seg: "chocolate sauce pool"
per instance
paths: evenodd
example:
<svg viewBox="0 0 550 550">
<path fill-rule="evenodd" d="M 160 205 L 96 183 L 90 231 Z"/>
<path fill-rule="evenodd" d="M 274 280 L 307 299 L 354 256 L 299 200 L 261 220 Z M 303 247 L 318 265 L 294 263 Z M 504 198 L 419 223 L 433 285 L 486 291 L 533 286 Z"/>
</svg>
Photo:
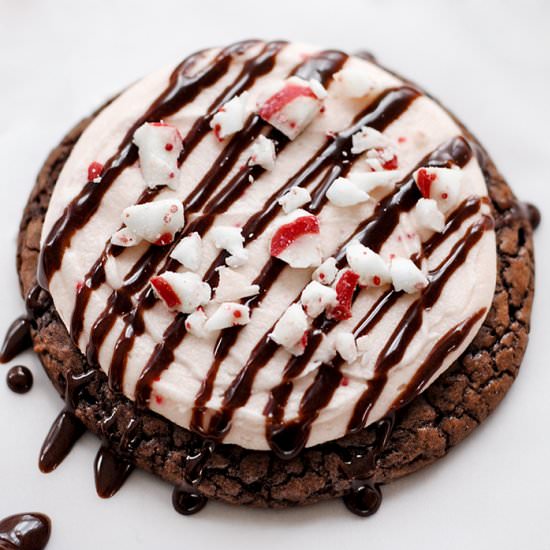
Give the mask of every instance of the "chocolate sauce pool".
<svg viewBox="0 0 550 550">
<path fill-rule="evenodd" d="M 10 390 L 16 393 L 21 394 L 27 393 L 32 388 L 33 382 L 33 376 L 31 371 L 25 366 L 14 366 L 9 369 L 6 378 L 7 384 Z"/>
<path fill-rule="evenodd" d="M 50 520 L 46 515 L 38 513 L 25 513 L 14 515 L 7 517 L 0 521 L 0 550 L 41 550 L 46 547 L 50 537 L 51 529 L 51 524 Z"/>
</svg>

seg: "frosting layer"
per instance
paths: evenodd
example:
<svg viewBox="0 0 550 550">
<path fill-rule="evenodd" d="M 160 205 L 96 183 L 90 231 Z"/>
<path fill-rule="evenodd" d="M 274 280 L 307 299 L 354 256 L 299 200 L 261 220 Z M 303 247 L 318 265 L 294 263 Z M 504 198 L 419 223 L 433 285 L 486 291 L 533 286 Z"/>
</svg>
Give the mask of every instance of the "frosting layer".
<svg viewBox="0 0 550 550">
<path fill-rule="evenodd" d="M 439 105 L 367 60 L 303 45 L 252 41 L 193 55 L 176 68 L 161 70 L 132 86 L 99 114 L 77 142 L 57 182 L 43 229 L 42 282 L 47 283 L 59 314 L 87 359 L 109 373 L 111 384 L 138 404 L 211 438 L 253 449 L 274 448 L 280 455 L 291 456 L 304 447 L 335 439 L 377 421 L 424 389 L 458 357 L 477 332 L 493 299 L 496 273 L 496 250 L 482 172 L 458 126 Z M 337 318 L 327 310 L 307 322 L 299 350 L 293 350 L 273 338 L 277 324 L 310 283 L 316 266 L 295 268 L 273 253 L 272 238 L 288 215 L 279 200 L 292 187 L 308 190 L 310 199 L 299 207 L 318 219 L 320 259 L 335 258 L 339 270 L 350 269 L 346 245 L 357 239 L 392 267 L 394 258 L 411 258 L 428 284 L 409 294 L 391 284 L 355 286 L 349 297 L 350 316 Z M 222 302 L 248 306 L 250 322 L 199 334 L 188 326 L 188 313 L 170 311 L 148 283 L 162 271 L 189 272 L 169 254 L 179 242 L 193 232 L 201 236 L 200 262 L 196 272 L 212 288 L 213 298 L 204 305 L 205 316 L 211 320 Z M 254 109 L 237 132 L 224 137 L 211 123 L 221 107 L 248 91 L 248 104 L 261 106 L 291 76 L 320 82 L 329 95 L 310 101 L 322 101 L 321 111 L 291 141 L 284 123 Z M 111 236 L 121 229 L 121 212 L 133 204 L 177 198 L 185 210 L 185 225 L 172 242 L 160 246 L 144 241 L 126 249 L 112 244 Z M 142 155 L 132 137 L 145 122 L 162 122 L 178 129 L 182 142 L 175 185 L 151 188 L 145 177 Z M 394 150 L 399 176 L 391 185 L 369 189 L 368 199 L 343 206 L 328 191 L 338 178 L 356 182 L 374 163 L 392 160 L 373 157 L 356 136 L 366 127 L 380 131 Z M 432 166 L 461 171 L 461 179 L 453 207 L 443 213 L 443 225 L 438 232 L 426 227 L 429 216 L 416 207 L 423 196 L 417 170 Z M 233 268 L 227 258 L 236 256 L 216 246 L 216 228 L 240 228 L 248 260 Z M 262 134 L 274 143 L 276 158 L 271 168 L 252 162 Z M 252 285 L 258 285 L 258 294 L 247 295 Z"/>
</svg>

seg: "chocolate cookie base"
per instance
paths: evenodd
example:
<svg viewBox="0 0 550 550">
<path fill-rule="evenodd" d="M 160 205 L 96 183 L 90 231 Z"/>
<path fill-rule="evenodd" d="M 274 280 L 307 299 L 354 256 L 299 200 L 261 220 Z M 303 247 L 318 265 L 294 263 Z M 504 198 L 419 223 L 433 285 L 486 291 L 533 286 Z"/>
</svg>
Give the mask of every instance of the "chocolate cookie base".
<svg viewBox="0 0 550 550">
<path fill-rule="evenodd" d="M 373 481 L 377 483 L 387 483 L 418 470 L 440 458 L 464 438 L 493 411 L 511 386 L 518 372 L 527 343 L 534 286 L 534 265 L 532 229 L 524 210 L 492 162 L 472 135 L 464 128 L 464 134 L 480 152 L 493 209 L 498 251 L 497 283 L 491 310 L 478 334 L 461 358 L 425 392 L 400 411 L 389 443 L 377 458 Z M 352 482 L 344 472 L 342 457 L 368 447 L 375 441 L 375 431 L 371 428 L 330 443 L 307 449 L 293 460 L 284 461 L 270 452 L 246 450 L 237 446 L 221 444 L 216 447 L 197 487 L 206 496 L 232 503 L 276 508 L 307 504 L 349 493 Z M 202 445 L 201 438 L 152 412 L 138 411 L 129 399 L 111 392 L 103 371 L 97 371 L 79 391 L 75 404 L 75 415 L 107 445 L 137 466 L 153 473 L 176 485 L 183 483 L 187 456 L 195 454 Z M 23 297 L 35 286 L 41 229 L 52 191 L 59 174 L 77 139 L 95 115 L 78 124 L 52 152 L 42 168 L 23 215 L 18 242 L 17 265 Z M 47 293 L 42 290 L 34 301 L 32 335 L 34 348 L 56 389 L 63 396 L 67 377 L 92 370 L 85 358 L 72 342 Z"/>
</svg>

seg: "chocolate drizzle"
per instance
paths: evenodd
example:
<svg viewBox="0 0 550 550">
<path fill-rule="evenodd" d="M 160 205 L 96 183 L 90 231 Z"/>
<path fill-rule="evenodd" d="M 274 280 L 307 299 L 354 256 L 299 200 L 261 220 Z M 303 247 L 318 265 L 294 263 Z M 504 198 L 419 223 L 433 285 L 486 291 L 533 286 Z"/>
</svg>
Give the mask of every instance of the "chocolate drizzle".
<svg viewBox="0 0 550 550">
<path fill-rule="evenodd" d="M 10 390 L 16 393 L 21 394 L 27 393 L 32 388 L 33 382 L 33 377 L 32 373 L 28 367 L 18 365 L 20 366 L 14 366 L 8 370 L 6 381 Z"/>
<path fill-rule="evenodd" d="M 30 322 L 28 316 L 21 316 L 12 323 L 8 329 L 0 353 L 0 363 L 7 363 L 19 354 L 32 346 L 32 342 L 30 334 Z"/>
<path fill-rule="evenodd" d="M 173 490 L 172 502 L 176 511 L 183 515 L 192 515 L 202 510 L 207 503 L 207 498 L 199 491 L 198 486 L 203 477 L 206 466 L 211 457 L 215 447 L 214 441 L 209 440 L 204 440 L 201 446 L 196 453 L 187 456 L 185 466 L 185 478 L 183 482 Z"/>
<path fill-rule="evenodd" d="M 135 467 L 108 447 L 103 445 L 99 449 L 94 462 L 95 483 L 97 494 L 102 498 L 109 498 L 116 494 L 122 486 Z"/>
<path fill-rule="evenodd" d="M 533 229 L 536 230 L 540 224 L 541 220 L 541 215 L 540 211 L 538 207 L 531 203 L 525 203 L 525 207 L 529 221 Z"/>
<path fill-rule="evenodd" d="M 51 524 L 50 520 L 46 515 L 38 513 L 24 513 L 14 515 L 7 517 L 0 521 L 0 548 L 4 550 L 41 550 L 45 548 L 49 540 L 51 532 Z"/>
<path fill-rule="evenodd" d="M 42 472 L 49 473 L 58 467 L 71 450 L 74 445 L 85 432 L 86 428 L 74 413 L 82 389 L 96 373 L 92 370 L 83 374 L 77 375 L 69 374 L 65 384 L 65 407 L 58 416 L 52 425 L 48 434 L 41 448 L 39 459 L 39 467 Z"/>
</svg>

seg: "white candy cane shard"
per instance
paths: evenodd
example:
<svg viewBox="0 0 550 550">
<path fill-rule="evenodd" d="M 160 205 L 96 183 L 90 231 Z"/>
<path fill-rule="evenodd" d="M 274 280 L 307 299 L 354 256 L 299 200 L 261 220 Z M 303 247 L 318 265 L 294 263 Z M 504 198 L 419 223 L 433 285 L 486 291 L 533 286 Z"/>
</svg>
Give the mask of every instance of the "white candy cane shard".
<svg viewBox="0 0 550 550">
<path fill-rule="evenodd" d="M 223 267 L 218 268 L 219 280 L 215 295 L 216 302 L 235 302 L 243 298 L 253 296 L 259 293 L 259 285 L 255 284 L 250 284 L 246 277 L 234 270 L 227 267 Z"/>
<path fill-rule="evenodd" d="M 392 260 L 390 267 L 390 271 L 392 279 L 393 285 L 396 291 L 403 291 L 407 293 L 414 293 L 419 291 L 426 287 L 428 283 L 428 280 L 422 272 L 410 259 L 397 257 Z"/>
<path fill-rule="evenodd" d="M 143 240 L 140 238 L 126 227 L 124 227 L 112 235 L 111 239 L 111 243 L 114 245 L 124 247 L 131 247 L 137 245 Z"/>
<path fill-rule="evenodd" d="M 328 257 L 312 274 L 312 279 L 320 283 L 325 285 L 329 285 L 335 280 L 338 270 L 336 259 L 332 257 Z"/>
<path fill-rule="evenodd" d="M 305 268 L 318 266 L 322 260 L 322 256 L 319 221 L 317 217 L 302 209 L 297 209 L 281 219 L 270 240 L 270 254 L 284 261 L 294 268 Z"/>
<path fill-rule="evenodd" d="M 202 241 L 200 236 L 198 233 L 194 232 L 182 239 L 173 250 L 170 255 L 171 258 L 175 259 L 182 264 L 182 266 L 191 271 L 196 271 L 200 268 L 202 256 Z"/>
<path fill-rule="evenodd" d="M 328 96 L 328 92 L 327 91 L 322 84 L 318 80 L 314 79 L 310 79 L 308 82 L 312 91 L 317 97 L 317 98 L 321 100 L 326 98 Z"/>
<path fill-rule="evenodd" d="M 201 306 L 194 312 L 189 315 L 188 316 L 185 321 L 185 325 L 187 332 L 199 338 L 202 338 L 206 336 L 205 324 L 207 320 L 207 316 Z"/>
<path fill-rule="evenodd" d="M 352 363 L 357 359 L 358 355 L 358 351 L 356 342 L 354 336 L 351 332 L 339 332 L 335 338 L 335 348 L 339 355 L 348 363 Z"/>
<path fill-rule="evenodd" d="M 327 307 L 336 305 L 337 301 L 337 297 L 336 290 L 330 287 L 324 285 L 316 281 L 312 281 L 306 286 L 302 292 L 300 300 L 303 306 L 303 308 L 309 317 L 315 318 L 321 314 Z"/>
<path fill-rule="evenodd" d="M 369 193 L 376 189 L 381 189 L 387 191 L 391 190 L 402 177 L 402 172 L 398 170 L 383 170 L 381 171 L 377 171 L 354 173 L 348 176 L 348 179 L 358 188 L 367 193 Z"/>
<path fill-rule="evenodd" d="M 262 135 L 261 134 L 251 147 L 251 155 L 249 161 L 249 166 L 259 165 L 266 170 L 271 171 L 275 167 L 276 154 L 274 141 Z"/>
<path fill-rule="evenodd" d="M 370 149 L 381 148 L 385 148 L 391 146 L 392 142 L 383 134 L 374 128 L 368 126 L 364 126 L 356 133 L 352 137 L 352 148 L 351 150 L 352 154 L 360 154 Z"/>
<path fill-rule="evenodd" d="M 339 95 L 352 98 L 359 98 L 364 97 L 374 90 L 375 86 L 374 82 L 369 76 L 364 68 L 356 67 L 346 67 L 335 74 L 334 78 L 338 91 Z"/>
<path fill-rule="evenodd" d="M 433 199 L 437 202 L 439 208 L 442 212 L 446 212 L 453 208 L 457 203 L 460 196 L 460 189 L 462 177 L 462 170 L 456 169 L 433 167 L 427 167 L 416 170 L 413 176 L 416 183 L 423 197 Z"/>
<path fill-rule="evenodd" d="M 421 198 L 417 203 L 414 210 L 414 219 L 416 224 L 419 228 L 439 232 L 443 231 L 445 224 L 445 217 L 439 209 L 436 200 Z"/>
<path fill-rule="evenodd" d="M 308 329 L 308 318 L 300 303 L 294 303 L 284 313 L 276 324 L 273 331 L 269 336 L 273 341 L 282 346 L 289 351 L 294 352 L 296 347 L 302 340 Z"/>
<path fill-rule="evenodd" d="M 361 189 L 349 178 L 338 177 L 331 185 L 327 191 L 326 195 L 329 201 L 336 206 L 341 207 L 345 207 L 352 206 L 366 202 L 371 198 L 368 193 Z"/>
<path fill-rule="evenodd" d="M 248 92 L 245 92 L 240 95 L 233 98 L 222 106 L 212 118 L 210 122 L 210 126 L 214 131 L 217 138 L 221 140 L 241 130 L 244 126 L 248 115 L 247 110 Z"/>
<path fill-rule="evenodd" d="M 174 199 L 165 199 L 142 204 L 134 205 L 127 208 L 123 211 L 122 220 L 130 232 L 137 237 L 158 245 L 165 245 L 172 242 L 176 233 L 184 226 L 184 211 L 181 201 Z"/>
<path fill-rule="evenodd" d="M 226 259 L 226 264 L 231 267 L 238 267 L 244 265 L 248 260 L 249 256 L 243 245 L 244 241 L 241 228 L 230 226 L 215 226 L 212 230 L 212 234 L 216 248 L 226 250 L 231 256 Z"/>
<path fill-rule="evenodd" d="M 237 303 L 228 302 L 220 305 L 214 314 L 206 321 L 205 329 L 210 332 L 221 330 L 238 325 L 246 325 L 250 320 L 250 313 L 248 307 Z"/>
<path fill-rule="evenodd" d="M 179 311 L 183 313 L 193 313 L 198 307 L 208 303 L 211 296 L 211 290 L 209 285 L 203 281 L 197 274 L 190 272 L 166 272 L 158 276 L 151 278 L 151 284 L 156 293 L 169 309 Z"/>
<path fill-rule="evenodd" d="M 178 159 L 182 149 L 182 138 L 176 127 L 165 123 L 145 123 L 134 132 L 133 140 L 139 151 L 140 168 L 145 181 L 149 188 L 154 188 L 158 186 L 167 186 L 175 190 L 178 185 L 178 176 L 179 172 Z"/>
<path fill-rule="evenodd" d="M 277 200 L 278 204 L 282 207 L 283 211 L 287 214 L 297 209 L 311 201 L 311 196 L 308 190 L 301 187 L 295 186 L 290 189 L 285 193 Z"/>
<path fill-rule="evenodd" d="M 259 106 L 258 114 L 264 120 L 286 135 L 289 139 L 293 140 L 310 124 L 320 111 L 322 107 L 322 101 L 315 92 L 310 83 L 298 77 L 294 76 L 283 81 L 276 91 Z M 317 93 L 319 93 L 318 87 L 316 86 Z"/>
<path fill-rule="evenodd" d="M 359 283 L 365 286 L 376 287 L 392 282 L 389 268 L 379 254 L 366 247 L 357 241 L 352 241 L 346 248 L 346 259 L 351 269 L 359 275 Z"/>
</svg>

